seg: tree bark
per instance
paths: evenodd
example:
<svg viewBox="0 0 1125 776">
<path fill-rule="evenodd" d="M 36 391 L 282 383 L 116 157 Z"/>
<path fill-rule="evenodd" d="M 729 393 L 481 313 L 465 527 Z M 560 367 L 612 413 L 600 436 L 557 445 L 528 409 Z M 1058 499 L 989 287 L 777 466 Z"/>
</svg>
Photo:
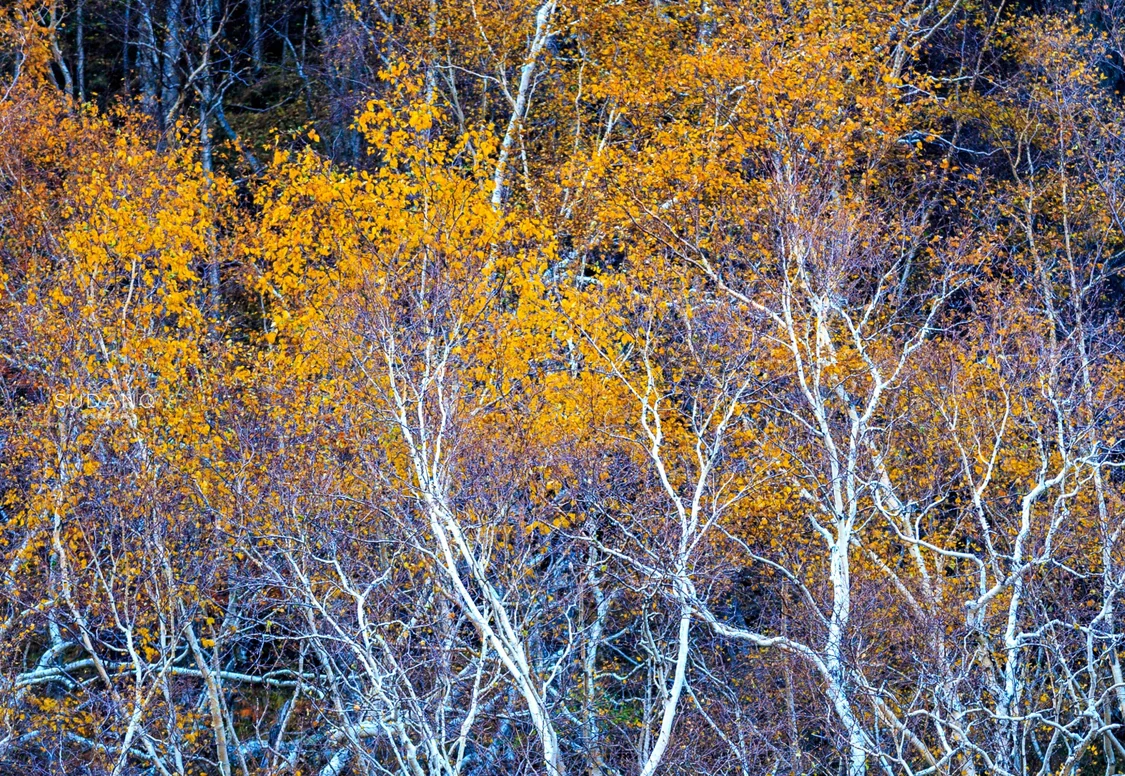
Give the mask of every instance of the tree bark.
<svg viewBox="0 0 1125 776">
<path fill-rule="evenodd" d="M 248 9 L 251 32 L 252 63 L 256 73 L 262 69 L 263 59 L 262 11 L 261 0 L 249 0 Z"/>
<path fill-rule="evenodd" d="M 85 55 L 84 38 L 85 16 L 85 0 L 78 0 L 76 12 L 76 95 L 79 102 L 84 102 L 86 98 L 85 79 Z"/>
<path fill-rule="evenodd" d="M 182 24 L 182 0 L 168 0 L 166 8 L 166 30 L 162 53 L 162 73 L 161 108 L 163 115 L 162 129 L 172 123 L 172 114 L 179 102 L 180 93 L 179 62 L 182 52 L 181 32 Z M 210 10 L 204 12 L 210 17 Z"/>
<path fill-rule="evenodd" d="M 153 9 L 150 0 L 139 0 L 138 6 L 140 15 L 139 28 L 139 50 L 137 60 L 140 80 L 141 102 L 143 111 L 156 121 L 160 121 L 160 115 L 157 84 L 158 63 L 158 53 L 152 16 Z"/>
</svg>

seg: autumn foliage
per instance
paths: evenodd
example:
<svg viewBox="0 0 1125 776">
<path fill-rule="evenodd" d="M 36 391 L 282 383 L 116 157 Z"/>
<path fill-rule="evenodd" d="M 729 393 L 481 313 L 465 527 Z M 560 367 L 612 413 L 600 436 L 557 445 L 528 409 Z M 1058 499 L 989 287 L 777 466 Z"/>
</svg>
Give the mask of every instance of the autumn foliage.
<svg viewBox="0 0 1125 776">
<path fill-rule="evenodd" d="M 963 0 L 780 0 L 507 4 L 490 0 L 317 4 L 319 86 L 294 86 L 313 120 L 235 138 L 215 71 L 227 38 L 183 33 L 173 93 L 146 88 L 123 93 L 97 103 L 72 73 L 65 3 L 9 0 L 0 19 L 0 772 L 35 774 L 476 776 L 486 774 L 1114 774 L 1125 764 L 1125 410 L 1121 268 L 1125 241 L 1125 134 L 1117 5 L 1074 10 Z M 182 0 L 209 31 L 242 6 Z"/>
</svg>

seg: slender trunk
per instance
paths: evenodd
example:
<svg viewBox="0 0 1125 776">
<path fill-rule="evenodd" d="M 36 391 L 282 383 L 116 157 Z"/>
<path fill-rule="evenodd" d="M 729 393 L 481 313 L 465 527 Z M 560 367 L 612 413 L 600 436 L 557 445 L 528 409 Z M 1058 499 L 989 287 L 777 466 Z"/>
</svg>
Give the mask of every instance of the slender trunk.
<svg viewBox="0 0 1125 776">
<path fill-rule="evenodd" d="M 438 14 L 438 5 L 437 0 L 430 0 L 429 6 L 428 19 L 427 57 L 425 83 L 426 103 L 433 106 L 436 97 L 437 75 L 436 71 L 437 65 L 437 56 L 436 45 Z"/>
<path fill-rule="evenodd" d="M 506 196 L 508 164 L 515 138 L 525 117 L 538 58 L 547 40 L 549 24 L 556 6 L 556 0 L 547 0 L 538 10 L 536 14 L 535 30 L 528 56 L 521 69 L 519 85 L 508 126 L 501 142 L 493 178 L 493 189 L 491 201 L 494 208 L 498 208 L 504 203 Z"/>
<path fill-rule="evenodd" d="M 214 0 L 203 0 L 199 35 L 203 49 L 203 70 L 199 75 L 200 118 L 199 123 L 201 161 L 206 183 L 208 201 L 211 195 L 210 190 L 213 166 L 211 122 L 213 108 L 216 101 L 210 63 L 210 44 L 213 33 L 214 21 Z M 209 234 L 208 239 L 210 256 L 206 270 L 212 314 L 217 314 L 220 300 L 219 258 Z"/>
<path fill-rule="evenodd" d="M 156 121 L 160 120 L 157 85 L 158 60 L 154 26 L 152 19 L 153 8 L 149 0 L 139 0 L 138 6 L 140 15 L 139 26 L 139 53 L 137 61 L 139 72 L 142 110 Z"/>
<path fill-rule="evenodd" d="M 209 47 L 213 31 L 213 0 L 202 0 L 200 7 L 200 20 L 198 36 L 202 49 L 201 71 L 198 76 L 199 105 L 199 122 L 201 163 L 205 176 L 209 181 L 213 168 L 211 138 L 211 117 L 213 98 L 213 85 L 211 76 Z M 180 0 L 169 0 L 178 4 Z"/>
<path fill-rule="evenodd" d="M 849 698 L 847 673 L 843 652 L 843 642 L 850 616 L 850 564 L 848 555 L 851 536 L 851 525 L 845 524 L 840 528 L 836 543 L 831 547 L 830 562 L 830 572 L 833 590 L 833 606 L 824 658 L 826 682 L 830 701 L 844 729 L 848 742 L 848 764 L 846 772 L 848 776 L 863 776 L 867 770 L 867 755 L 866 738 L 856 718 Z"/>
<path fill-rule="evenodd" d="M 200 110 L 200 128 L 201 162 L 206 180 L 208 200 L 212 194 L 210 190 L 213 167 L 210 125 L 210 115 L 211 91 L 210 87 L 205 87 Z M 210 256 L 207 265 L 207 275 L 210 303 L 213 315 L 217 315 L 221 299 L 220 294 L 220 259 L 219 254 L 209 233 L 208 238 Z"/>
<path fill-rule="evenodd" d="M 166 31 L 162 54 L 162 77 L 161 108 L 163 115 L 163 128 L 170 125 L 180 99 L 179 61 L 182 53 L 181 35 L 182 19 L 182 0 L 168 0 L 166 8 Z M 209 17 L 211 12 L 208 10 L 204 13 Z"/>
<path fill-rule="evenodd" d="M 583 704 L 583 749 L 587 762 L 587 773 L 591 776 L 604 776 L 604 760 L 597 714 L 597 701 L 598 697 L 597 674 L 599 648 L 608 614 L 610 601 L 602 589 L 600 580 L 597 576 L 598 555 L 596 550 L 592 545 L 589 552 L 588 580 L 591 586 L 595 608 L 594 620 L 591 625 L 589 638 L 583 644 L 584 695 Z"/>
<path fill-rule="evenodd" d="M 213 170 L 210 124 L 210 111 L 209 106 L 211 90 L 204 84 L 201 89 L 199 129 L 200 135 L 200 153 L 201 165 L 205 176 L 209 179 Z"/>
<path fill-rule="evenodd" d="M 336 20 L 332 9 L 322 0 L 312 0 L 311 7 L 320 39 L 320 50 L 324 73 L 324 82 L 327 93 L 327 127 L 323 143 L 326 152 L 338 161 L 341 149 L 347 154 L 349 140 L 347 136 L 350 113 L 346 105 L 346 70 L 350 66 L 348 62 L 343 61 L 342 50 L 337 50 L 337 37 Z"/>
<path fill-rule="evenodd" d="M 80 102 L 84 102 L 86 98 L 85 81 L 85 59 L 84 36 L 85 8 L 85 0 L 78 0 L 76 12 L 76 60 L 77 98 Z"/>
<path fill-rule="evenodd" d="M 489 640 L 525 700 L 532 723 L 540 737 L 547 776 L 565 776 L 566 771 L 557 734 L 546 700 L 546 693 L 530 663 L 525 647 L 508 615 L 507 610 L 489 581 L 480 563 L 471 550 L 458 522 L 441 495 L 423 489 L 424 505 L 448 575 L 466 613 L 483 636 Z M 469 577 L 482 594 L 482 605 L 478 605 L 461 574 L 458 556 L 469 572 Z M 420 459 L 415 456 L 415 469 L 424 483 L 428 479 Z M 413 444 L 413 439 L 409 438 L 408 444 Z"/>
<path fill-rule="evenodd" d="M 706 1 L 701 6 L 700 21 L 697 44 L 703 50 L 709 45 L 714 33 L 714 22 L 712 15 L 714 11 L 711 3 Z"/>
<path fill-rule="evenodd" d="M 310 6 L 321 38 L 320 42 L 322 49 L 327 49 L 330 41 L 330 32 L 329 28 L 330 20 L 321 0 L 311 0 Z"/>
<path fill-rule="evenodd" d="M 123 49 L 122 48 L 123 68 L 123 88 L 126 99 L 130 98 L 131 92 L 130 45 L 131 36 L 132 6 L 132 0 L 126 0 L 124 14 Z"/>
<path fill-rule="evenodd" d="M 664 694 L 660 730 L 652 749 L 645 761 L 640 772 L 641 776 L 652 776 L 657 772 L 669 743 L 678 708 L 678 704 L 686 681 L 686 671 L 688 655 L 690 647 L 690 630 L 693 612 L 689 602 L 689 595 L 686 585 L 676 581 L 676 591 L 680 606 L 680 619 L 677 636 L 677 654 L 672 683 L 666 690 L 661 681 L 661 690 Z M 686 575 L 686 570 L 681 569 L 677 572 L 681 578 Z"/>
<path fill-rule="evenodd" d="M 248 9 L 252 41 L 252 63 L 256 73 L 262 69 L 263 57 L 262 18 L 261 0 L 249 0 Z"/>
<path fill-rule="evenodd" d="M 1069 215 L 1069 191 L 1064 158 L 1060 158 L 1059 169 L 1061 181 L 1064 242 L 1072 307 L 1074 311 L 1074 335 L 1079 352 L 1085 420 L 1093 429 L 1089 440 L 1091 460 L 1099 456 L 1102 439 L 1096 421 L 1097 405 L 1091 366 L 1092 357 L 1089 347 L 1089 339 L 1085 317 L 1085 298 L 1080 286 L 1072 242 Z M 1112 527 L 1101 466 L 1095 466 L 1093 472 L 1101 545 L 1103 577 L 1102 586 L 1104 620 L 1107 633 L 1116 633 L 1116 607 L 1117 585 L 1113 547 L 1121 529 Z M 1114 691 L 1119 713 L 1125 718 L 1125 679 L 1123 679 L 1120 655 L 1117 649 L 1109 649 Z M 1112 756 L 1112 749 L 1106 749 L 1107 756 Z"/>
<path fill-rule="evenodd" d="M 209 666 L 193 627 L 189 624 L 186 631 L 194 661 L 204 681 L 219 768 L 221 776 L 231 776 L 232 772 L 229 757 L 225 722 L 220 698 L 222 691 L 219 680 Z"/>
<path fill-rule="evenodd" d="M 59 12 L 57 0 L 51 3 L 49 11 L 48 38 L 50 49 L 56 66 L 62 79 L 62 83 L 55 83 L 69 95 L 73 94 L 73 81 L 71 73 L 59 44 L 58 37 L 59 32 L 58 28 L 62 20 Z"/>
</svg>

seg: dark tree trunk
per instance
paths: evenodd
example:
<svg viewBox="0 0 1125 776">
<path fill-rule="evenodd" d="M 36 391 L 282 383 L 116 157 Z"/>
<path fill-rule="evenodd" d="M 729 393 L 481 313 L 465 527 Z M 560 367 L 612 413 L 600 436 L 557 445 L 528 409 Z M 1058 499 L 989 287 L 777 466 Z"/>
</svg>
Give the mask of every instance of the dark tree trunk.
<svg viewBox="0 0 1125 776">
<path fill-rule="evenodd" d="M 263 60 L 262 6 L 261 8 L 261 0 L 249 0 L 249 18 L 251 30 L 252 61 L 255 72 L 261 71 Z"/>
<path fill-rule="evenodd" d="M 166 8 L 166 29 L 163 49 L 161 107 L 163 118 L 162 128 L 169 126 L 178 107 L 180 96 L 179 63 L 182 52 L 181 36 L 182 22 L 182 0 L 168 0 Z"/>
<path fill-rule="evenodd" d="M 86 97 L 85 78 L 85 48 L 84 44 L 85 0 L 78 0 L 76 12 L 76 77 L 77 97 L 79 101 L 85 101 Z"/>
<path fill-rule="evenodd" d="M 159 123 L 162 117 L 160 111 L 157 86 L 158 60 L 155 33 L 152 18 L 153 9 L 150 0 L 139 0 L 138 6 L 140 15 L 139 26 L 139 46 L 137 61 L 139 74 L 142 108 L 146 114 Z"/>
</svg>

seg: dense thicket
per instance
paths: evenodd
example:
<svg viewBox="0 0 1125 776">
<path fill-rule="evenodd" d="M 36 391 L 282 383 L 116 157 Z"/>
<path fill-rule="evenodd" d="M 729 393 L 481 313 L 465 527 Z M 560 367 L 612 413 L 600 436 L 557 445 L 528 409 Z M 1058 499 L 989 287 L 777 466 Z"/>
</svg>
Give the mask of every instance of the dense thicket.
<svg viewBox="0 0 1125 776">
<path fill-rule="evenodd" d="M 1115 774 L 1125 763 L 1125 433 L 1121 305 L 1125 207 L 1124 2 L 1076 7 L 986 0 L 723 0 L 512 3 L 489 0 L 7 0 L 0 30 L 0 771 L 33 774 L 408 774 L 415 776 L 506 774 Z"/>
</svg>

